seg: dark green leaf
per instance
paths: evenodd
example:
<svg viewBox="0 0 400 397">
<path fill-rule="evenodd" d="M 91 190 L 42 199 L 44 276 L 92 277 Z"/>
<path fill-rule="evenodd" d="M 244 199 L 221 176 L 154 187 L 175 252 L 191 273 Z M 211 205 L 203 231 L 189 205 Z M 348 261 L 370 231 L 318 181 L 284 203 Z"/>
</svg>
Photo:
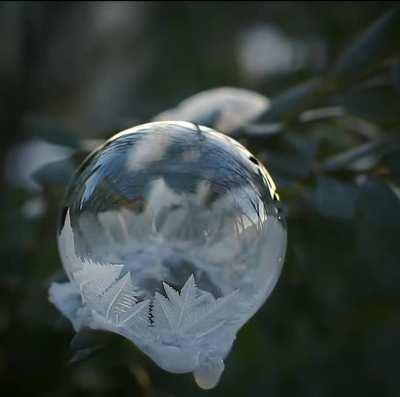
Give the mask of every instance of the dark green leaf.
<svg viewBox="0 0 400 397">
<path fill-rule="evenodd" d="M 338 98 L 336 102 L 352 114 L 363 119 L 388 127 L 400 125 L 400 95 L 390 86 L 385 86 L 383 87 L 374 87 L 350 92 Z"/>
<path fill-rule="evenodd" d="M 383 63 L 389 56 L 399 56 L 400 24 L 400 8 L 395 8 L 383 16 L 374 23 L 353 42 L 338 60 L 332 71 L 332 76 L 347 79 L 363 74 L 372 68 Z"/>
<path fill-rule="evenodd" d="M 85 360 L 91 357 L 104 348 L 110 341 L 111 335 L 107 333 L 85 328 L 76 333 L 71 341 L 70 346 L 70 350 L 72 355 L 69 361 L 71 365 Z"/>
<path fill-rule="evenodd" d="M 400 202 L 399 198 L 387 184 L 378 180 L 371 180 L 364 184 L 361 188 L 357 203 L 357 252 L 359 257 L 370 269 L 372 274 L 380 287 L 384 289 L 383 293 L 399 295 L 400 291 L 399 287 L 400 283 L 400 246 L 399 242 L 400 230 Z"/>
<path fill-rule="evenodd" d="M 395 176 L 396 178 L 400 178 L 400 147 L 396 150 L 390 151 L 390 152 L 383 155 L 381 160 L 381 164 L 389 169 L 391 174 Z"/>
<path fill-rule="evenodd" d="M 350 219 L 353 217 L 355 210 L 355 205 L 359 190 L 355 185 L 327 177 L 318 178 L 316 187 L 313 193 L 313 200 L 316 210 L 322 215 L 328 218 L 332 218 L 341 220 Z"/>
<path fill-rule="evenodd" d="M 307 110 L 300 115 L 300 121 L 306 123 L 315 122 L 343 117 L 345 113 L 341 107 L 336 106 L 334 107 L 326 107 Z"/>
<path fill-rule="evenodd" d="M 319 95 L 321 93 L 322 83 L 320 79 L 315 79 L 294 87 L 288 90 L 279 96 L 272 99 L 271 107 L 256 121 L 261 123 L 268 122 L 268 123 L 291 119 L 303 111 L 314 105 L 316 99 Z"/>
<path fill-rule="evenodd" d="M 40 119 L 31 120 L 26 128 L 28 129 L 33 137 L 41 138 L 42 139 L 49 143 L 61 145 L 77 149 L 81 148 L 81 142 L 79 136 L 73 132 L 66 128 L 57 120 L 52 120 L 44 119 L 40 118 Z"/>
<path fill-rule="evenodd" d="M 283 132 L 283 127 L 282 123 L 270 123 L 268 124 L 253 124 L 246 126 L 231 133 L 230 136 L 237 138 L 243 138 L 260 141 L 261 140 L 269 139 Z"/>
<path fill-rule="evenodd" d="M 398 95 L 400 95 L 400 63 L 395 63 L 397 64 L 392 65 L 391 71 L 393 86 Z"/>
<path fill-rule="evenodd" d="M 265 163 L 271 171 L 273 176 L 277 178 L 280 183 L 289 183 L 301 179 L 306 178 L 310 173 L 314 164 L 315 157 L 317 148 L 317 144 L 313 141 L 307 140 L 300 136 L 288 134 L 283 136 L 284 144 L 284 150 L 280 151 L 267 151 L 266 154 Z"/>
<path fill-rule="evenodd" d="M 46 164 L 33 173 L 32 178 L 38 183 L 42 186 L 61 186 L 65 187 L 74 173 L 76 168 L 73 158 L 69 158 L 49 163 Z"/>
<path fill-rule="evenodd" d="M 326 172 L 332 172 L 351 167 L 358 161 L 368 158 L 368 163 L 373 166 L 383 152 L 384 153 L 400 143 L 396 138 L 389 139 L 381 139 L 364 144 L 329 158 L 321 165 L 321 169 Z"/>
</svg>

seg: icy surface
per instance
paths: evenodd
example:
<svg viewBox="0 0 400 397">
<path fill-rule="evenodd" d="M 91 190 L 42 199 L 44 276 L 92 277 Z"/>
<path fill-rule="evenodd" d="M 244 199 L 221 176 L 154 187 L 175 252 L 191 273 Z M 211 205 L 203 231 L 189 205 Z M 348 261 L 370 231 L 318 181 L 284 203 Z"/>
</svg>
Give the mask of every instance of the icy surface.
<svg viewBox="0 0 400 397">
<path fill-rule="evenodd" d="M 266 97 L 253 91 L 232 87 L 217 87 L 196 94 L 180 103 L 176 108 L 168 110 L 156 116 L 155 120 L 182 120 L 195 122 L 210 125 L 222 132 L 228 134 L 232 132 L 236 129 L 244 126 L 255 120 L 270 107 L 270 102 Z"/>
<path fill-rule="evenodd" d="M 59 232 L 59 249 L 70 283 L 51 285 L 49 298 L 71 322 L 76 330 L 87 327 L 115 332 L 129 339 L 162 368 L 173 373 L 193 372 L 198 385 L 206 389 L 216 386 L 224 368 L 223 361 L 231 348 L 238 331 L 265 301 L 278 280 L 286 248 L 286 228 L 273 181 L 263 166 L 239 143 L 210 129 L 190 123 L 178 122 L 160 122 L 146 124 L 118 134 L 91 155 L 82 165 L 68 191 Z"/>
</svg>

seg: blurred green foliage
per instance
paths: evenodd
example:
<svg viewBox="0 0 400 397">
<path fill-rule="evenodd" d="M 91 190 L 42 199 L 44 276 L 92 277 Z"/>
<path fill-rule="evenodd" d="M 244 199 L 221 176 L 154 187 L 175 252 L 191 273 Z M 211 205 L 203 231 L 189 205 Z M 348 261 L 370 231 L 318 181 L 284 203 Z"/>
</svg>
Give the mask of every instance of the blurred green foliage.
<svg viewBox="0 0 400 397">
<path fill-rule="evenodd" d="M 278 285 L 268 302 L 240 333 L 220 385 L 207 394 L 219 396 L 399 396 L 398 358 L 400 354 L 400 43 L 400 11 L 394 2 L 337 2 L 191 3 L 87 3 L 7 2 L 0 5 L 0 27 L 3 43 L 0 47 L 1 114 L 2 118 L 0 221 L 0 395 L 27 396 L 197 396 L 205 393 L 195 387 L 190 376 L 165 374 L 131 344 L 118 337 L 105 338 L 103 334 L 76 336 L 69 350 L 73 329 L 47 301 L 47 289 L 60 267 L 55 238 L 55 227 L 65 185 L 82 158 L 96 145 L 92 138 L 103 139 L 123 128 L 149 119 L 194 93 L 216 86 L 242 86 L 272 97 L 271 107 L 230 134 L 240 140 L 263 161 L 277 182 L 279 192 L 288 214 L 289 245 L 284 271 Z M 279 27 L 288 40 L 302 39 L 308 49 L 308 61 L 285 72 L 253 74 L 240 63 L 242 32 L 265 25 Z M 15 169 L 29 169 L 31 158 L 11 155 L 14 145 L 35 138 L 74 150 L 72 155 L 34 170 L 33 179 L 42 186 L 33 189 L 16 182 Z M 221 114 L 216 110 L 200 120 L 215 127 Z"/>
</svg>

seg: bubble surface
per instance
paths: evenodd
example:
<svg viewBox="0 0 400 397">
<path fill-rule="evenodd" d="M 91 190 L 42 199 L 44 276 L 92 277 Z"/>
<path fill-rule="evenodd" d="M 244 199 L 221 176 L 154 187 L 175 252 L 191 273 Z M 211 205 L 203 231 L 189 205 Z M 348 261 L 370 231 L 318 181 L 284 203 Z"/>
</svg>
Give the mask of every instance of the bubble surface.
<svg viewBox="0 0 400 397">
<path fill-rule="evenodd" d="M 274 182 L 262 164 L 246 149 L 236 141 L 211 129 L 187 122 L 156 122 L 139 126 L 118 134 L 89 156 L 80 167 L 67 193 L 58 235 L 60 255 L 70 283 L 52 285 L 49 297 L 73 323 L 76 329 L 87 326 L 116 332 L 130 339 L 161 367 L 173 373 L 194 372 L 199 387 L 210 388 L 217 384 L 224 367 L 223 360 L 231 348 L 237 332 L 260 307 L 274 288 L 280 274 L 286 249 L 286 228 Z"/>
</svg>

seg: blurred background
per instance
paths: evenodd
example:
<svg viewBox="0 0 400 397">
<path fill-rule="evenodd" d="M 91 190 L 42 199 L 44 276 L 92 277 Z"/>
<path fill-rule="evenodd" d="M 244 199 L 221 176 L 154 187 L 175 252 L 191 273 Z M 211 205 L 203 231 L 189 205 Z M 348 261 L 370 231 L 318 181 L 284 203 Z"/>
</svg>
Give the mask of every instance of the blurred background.
<svg viewBox="0 0 400 397">
<path fill-rule="evenodd" d="M 206 393 L 214 396 L 399 396 L 400 316 L 400 142 L 400 17 L 396 2 L 372 2 L 142 2 L 4 2 L 0 4 L 0 106 L 1 128 L 0 161 L 0 388 L 2 396 L 199 396 L 205 393 L 196 387 L 190 375 L 173 375 L 162 371 L 123 338 L 87 335 L 69 345 L 74 334 L 71 326 L 48 302 L 46 290 L 61 268 L 56 245 L 56 225 L 65 187 L 72 172 L 89 151 L 118 131 L 149 120 L 169 109 L 168 117 L 184 118 L 212 126 L 239 139 L 263 161 L 275 179 L 288 216 L 289 244 L 284 270 L 275 291 L 260 312 L 240 332 L 219 387 Z M 269 107 L 258 107 L 246 91 L 206 91 L 203 106 L 195 96 L 189 108 L 175 106 L 201 91 L 227 86 L 244 88 L 272 99 Z M 245 114 L 229 124 L 237 112 L 230 104 L 236 101 Z"/>
</svg>

